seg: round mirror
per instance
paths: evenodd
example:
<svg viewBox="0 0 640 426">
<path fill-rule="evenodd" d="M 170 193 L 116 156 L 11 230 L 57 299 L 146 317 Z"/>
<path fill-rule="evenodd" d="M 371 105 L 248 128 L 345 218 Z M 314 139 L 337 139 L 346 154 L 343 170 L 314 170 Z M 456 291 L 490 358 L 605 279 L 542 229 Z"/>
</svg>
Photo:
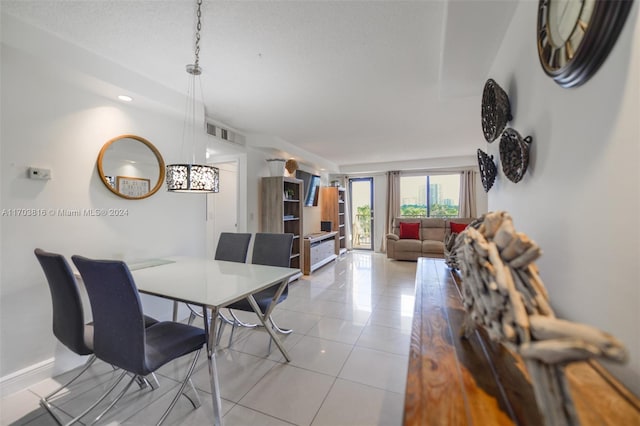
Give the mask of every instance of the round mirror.
<svg viewBox="0 0 640 426">
<path fill-rule="evenodd" d="M 159 190 L 163 183 L 165 175 L 165 163 L 160 153 L 152 143 L 141 137 L 133 135 L 122 135 L 109 140 L 102 148 L 98 156 L 97 165 L 100 178 L 109 190 L 119 196 L 128 199 L 141 199 L 149 197 Z"/>
</svg>

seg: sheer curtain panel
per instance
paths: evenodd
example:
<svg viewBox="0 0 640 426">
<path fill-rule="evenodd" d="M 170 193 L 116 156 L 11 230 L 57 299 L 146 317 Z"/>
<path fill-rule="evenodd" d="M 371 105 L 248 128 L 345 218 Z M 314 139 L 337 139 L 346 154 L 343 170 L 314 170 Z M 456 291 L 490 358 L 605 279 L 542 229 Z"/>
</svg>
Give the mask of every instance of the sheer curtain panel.
<svg viewBox="0 0 640 426">
<path fill-rule="evenodd" d="M 400 171 L 389 171 L 387 174 L 387 186 L 386 207 L 385 230 L 385 235 L 391 232 L 393 219 L 400 215 Z M 384 253 L 386 250 L 386 238 L 382 238 L 380 251 Z"/>
<path fill-rule="evenodd" d="M 460 198 L 459 217 L 464 218 L 473 218 L 477 217 L 477 212 L 475 191 L 476 185 L 476 172 L 472 170 L 465 170 L 461 172 L 460 179 Z"/>
</svg>

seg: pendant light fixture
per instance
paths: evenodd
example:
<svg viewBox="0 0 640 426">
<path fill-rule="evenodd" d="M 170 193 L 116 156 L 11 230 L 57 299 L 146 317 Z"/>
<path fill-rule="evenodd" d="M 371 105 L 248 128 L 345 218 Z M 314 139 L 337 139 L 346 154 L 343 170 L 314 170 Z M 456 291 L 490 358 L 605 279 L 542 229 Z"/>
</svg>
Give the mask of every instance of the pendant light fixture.
<svg viewBox="0 0 640 426">
<path fill-rule="evenodd" d="M 200 79 L 202 70 L 199 64 L 201 20 L 201 12 L 202 0 L 197 0 L 197 21 L 195 37 L 195 63 L 186 65 L 186 70 L 189 75 L 189 84 L 183 131 L 182 150 L 183 155 L 185 145 L 188 141 L 192 146 L 191 163 L 175 164 L 166 165 L 166 175 L 167 191 L 172 192 L 205 193 L 219 193 L 219 170 L 215 167 L 209 165 L 196 163 L 197 140 L 196 121 L 196 85 L 200 86 L 200 93 L 202 94 Z"/>
</svg>

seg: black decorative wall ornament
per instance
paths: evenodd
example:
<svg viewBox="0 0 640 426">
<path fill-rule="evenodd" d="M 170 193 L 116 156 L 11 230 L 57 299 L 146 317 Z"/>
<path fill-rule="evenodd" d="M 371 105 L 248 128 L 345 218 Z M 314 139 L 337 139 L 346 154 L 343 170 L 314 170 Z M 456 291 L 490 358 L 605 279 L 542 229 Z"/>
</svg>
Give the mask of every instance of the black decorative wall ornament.
<svg viewBox="0 0 640 426">
<path fill-rule="evenodd" d="M 485 192 L 488 192 L 493 185 L 496 177 L 497 172 L 497 168 L 493 160 L 493 155 L 490 156 L 484 152 L 480 149 L 478 149 L 477 152 L 478 163 L 482 184 L 484 188 Z"/>
<path fill-rule="evenodd" d="M 517 131 L 511 128 L 506 128 L 501 137 L 499 149 L 500 153 L 500 159 L 503 171 L 508 179 L 515 183 L 519 182 L 527 170 L 529 159 L 529 151 L 532 140 L 531 135 L 523 139 Z"/>
<path fill-rule="evenodd" d="M 486 140 L 490 143 L 497 139 L 504 129 L 508 121 L 512 121 L 509 98 L 503 89 L 492 79 L 488 79 L 484 86 L 482 98 L 482 108 L 481 113 L 483 134 Z"/>
</svg>

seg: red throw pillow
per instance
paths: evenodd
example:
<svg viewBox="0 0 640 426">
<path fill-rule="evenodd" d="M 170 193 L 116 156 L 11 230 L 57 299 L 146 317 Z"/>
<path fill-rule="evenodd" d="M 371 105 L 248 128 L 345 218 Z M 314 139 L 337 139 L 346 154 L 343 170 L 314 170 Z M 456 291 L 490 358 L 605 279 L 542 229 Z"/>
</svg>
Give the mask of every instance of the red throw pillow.
<svg viewBox="0 0 640 426">
<path fill-rule="evenodd" d="M 419 240 L 420 238 L 419 234 L 420 230 L 420 223 L 418 222 L 414 223 L 400 222 L 400 226 L 399 239 L 415 239 Z"/>
<path fill-rule="evenodd" d="M 467 224 L 463 224 L 452 222 L 450 222 L 450 228 L 452 233 L 460 233 L 464 231 L 466 229 L 468 225 Z"/>
</svg>

